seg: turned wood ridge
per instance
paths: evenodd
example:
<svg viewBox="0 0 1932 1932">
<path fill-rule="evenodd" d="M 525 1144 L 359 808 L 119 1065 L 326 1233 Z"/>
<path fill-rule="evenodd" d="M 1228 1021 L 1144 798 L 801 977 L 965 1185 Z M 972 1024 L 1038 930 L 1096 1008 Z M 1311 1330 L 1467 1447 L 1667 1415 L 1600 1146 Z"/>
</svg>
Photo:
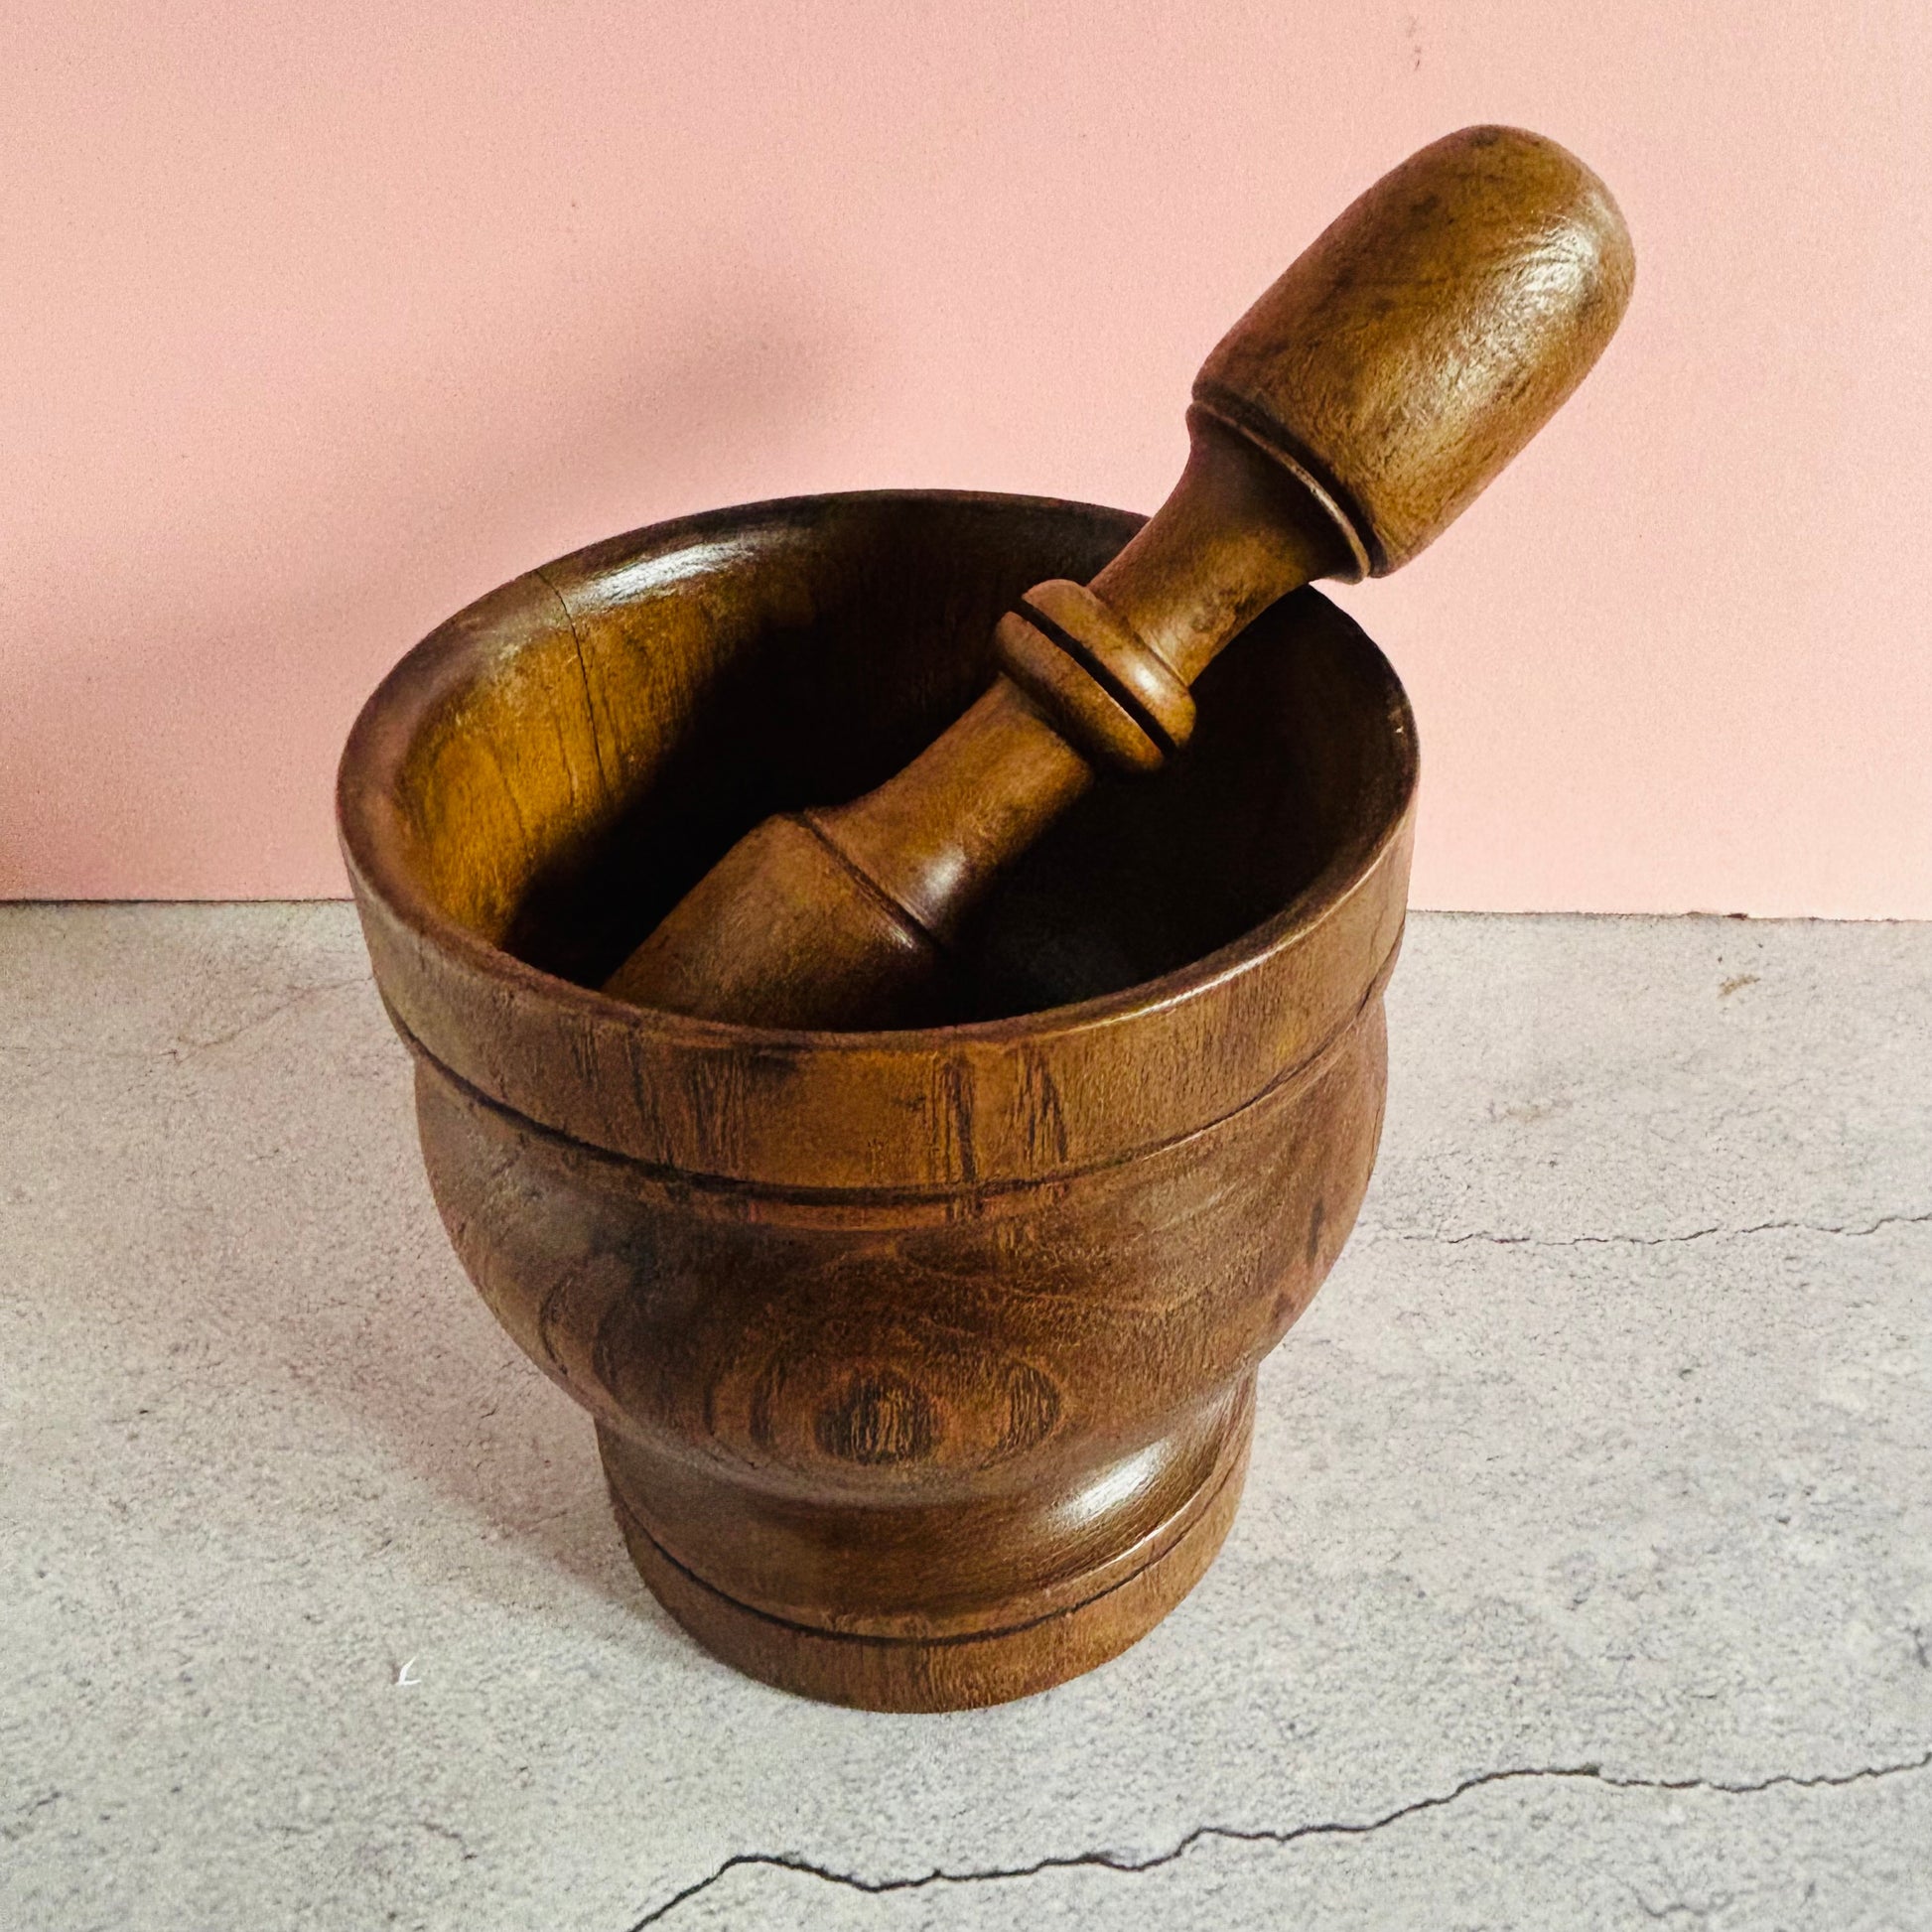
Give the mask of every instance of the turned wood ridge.
<svg viewBox="0 0 1932 1932">
<path fill-rule="evenodd" d="M 1592 172 L 1553 141 L 1516 129 L 1474 126 L 1430 144 L 1367 190 L 1270 288 L 1209 355 L 1193 386 L 1189 459 L 1160 510 L 1088 586 L 1056 580 L 1035 586 L 995 630 L 1001 676 L 965 714 L 898 774 L 853 803 L 774 816 L 742 839 L 608 980 L 605 991 L 633 1003 L 714 1019 L 806 1030 L 910 1024 L 967 912 L 1006 867 L 1087 788 L 1099 769 L 1153 772 L 1190 736 L 1194 708 L 1188 687 L 1227 642 L 1274 601 L 1312 580 L 1388 574 L 1422 550 L 1483 489 L 1577 386 L 1607 343 L 1626 307 L 1635 268 L 1629 236 L 1611 196 Z"/>
</svg>

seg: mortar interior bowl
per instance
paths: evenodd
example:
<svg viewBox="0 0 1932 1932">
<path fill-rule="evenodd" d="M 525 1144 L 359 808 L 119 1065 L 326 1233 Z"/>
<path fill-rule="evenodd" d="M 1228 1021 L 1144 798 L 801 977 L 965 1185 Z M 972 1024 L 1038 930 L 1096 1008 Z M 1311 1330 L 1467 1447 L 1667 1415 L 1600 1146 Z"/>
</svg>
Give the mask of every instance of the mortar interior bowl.
<svg viewBox="0 0 1932 1932">
<path fill-rule="evenodd" d="M 1026 1695 L 1093 1666 L 1143 1635 L 1201 1576 L 1231 1522 L 1249 1447 L 1255 1367 L 1307 1305 L 1351 1229 L 1375 1153 L 1386 1086 L 1382 993 L 1402 932 L 1417 765 L 1413 720 L 1395 674 L 1360 629 L 1311 590 L 1254 622 L 1200 681 L 1195 744 L 1155 780 L 1103 780 L 1002 885 L 960 946 L 946 1025 L 894 1033 L 785 1033 L 628 1008 L 594 988 L 734 839 L 773 810 L 851 798 L 893 772 L 986 686 L 996 618 L 1042 578 L 1089 579 L 1139 525 L 1126 512 L 1029 497 L 881 491 L 738 507 L 657 526 L 578 552 L 485 596 L 415 647 L 369 699 L 348 740 L 338 784 L 341 837 L 379 989 L 416 1065 L 419 1128 L 433 1192 L 461 1261 L 511 1336 L 593 1416 L 621 1530 L 648 1587 L 697 1639 L 744 1670 L 805 1694 L 880 1709 L 945 1709 Z"/>
</svg>

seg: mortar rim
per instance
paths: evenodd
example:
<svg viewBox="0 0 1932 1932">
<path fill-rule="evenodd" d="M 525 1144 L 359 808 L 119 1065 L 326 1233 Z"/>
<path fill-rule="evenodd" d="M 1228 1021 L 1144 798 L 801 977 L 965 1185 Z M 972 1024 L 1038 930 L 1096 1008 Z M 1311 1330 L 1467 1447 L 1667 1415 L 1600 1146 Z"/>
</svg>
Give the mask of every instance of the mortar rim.
<svg viewBox="0 0 1932 1932">
<path fill-rule="evenodd" d="M 1388 808 L 1370 835 L 1340 837 L 1318 872 L 1282 908 L 1221 946 L 1168 973 L 1084 1000 L 995 1019 L 916 1028 L 845 1031 L 751 1026 L 637 1007 L 532 965 L 446 912 L 402 855 L 405 844 L 391 782 L 400 774 L 415 733 L 450 686 L 426 685 L 403 710 L 396 701 L 442 653 L 479 659 L 487 647 L 482 638 L 445 637 L 456 621 L 526 578 L 542 582 L 568 625 L 571 613 L 547 573 L 594 552 L 650 540 L 663 556 L 727 531 L 738 533 L 827 504 L 952 504 L 1073 512 L 1121 525 L 1123 543 L 1146 517 L 1108 505 L 1033 493 L 895 486 L 868 490 L 810 492 L 722 506 L 661 520 L 563 553 L 474 601 L 421 639 L 390 669 L 357 713 L 338 767 L 337 820 L 344 860 L 359 898 L 364 889 L 417 937 L 523 995 L 691 1050 L 931 1056 L 963 1047 L 1029 1044 L 1160 1016 L 1210 994 L 1315 932 L 1372 880 L 1409 824 L 1419 783 L 1420 759 L 1413 709 L 1393 665 L 1358 621 L 1312 588 L 1307 591 L 1338 614 L 1366 647 L 1367 665 L 1387 699 Z M 370 743 L 380 735 L 391 755 L 384 759 Z"/>
</svg>

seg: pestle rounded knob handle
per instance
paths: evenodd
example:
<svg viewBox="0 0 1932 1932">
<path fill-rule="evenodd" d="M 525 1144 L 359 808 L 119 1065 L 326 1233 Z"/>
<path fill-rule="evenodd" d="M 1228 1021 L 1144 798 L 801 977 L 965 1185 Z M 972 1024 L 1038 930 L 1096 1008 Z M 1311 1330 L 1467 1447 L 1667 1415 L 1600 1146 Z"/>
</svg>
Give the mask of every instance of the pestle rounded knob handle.
<svg viewBox="0 0 1932 1932">
<path fill-rule="evenodd" d="M 1188 467 L 1166 504 L 1097 580 L 1084 607 L 1054 588 L 1051 611 L 1035 589 L 1000 632 L 1002 664 L 1099 763 L 1152 769 L 1171 748 L 1095 666 L 1120 667 L 1136 640 L 1186 685 L 1259 611 L 1305 580 L 1387 574 L 1423 549 L 1490 483 L 1579 384 L 1610 339 L 1627 305 L 1635 268 L 1629 235 L 1610 194 L 1588 168 L 1553 141 L 1523 130 L 1484 126 L 1460 130 L 1421 150 L 1361 195 L 1260 298 L 1210 353 L 1194 383 Z M 1102 707 L 1015 625 L 1022 620 L 1076 658 L 1114 701 L 1097 732 L 1088 715 Z M 1122 709 L 1143 728 L 1127 732 Z"/>
<path fill-rule="evenodd" d="M 1272 454 L 1317 495 L 1348 541 L 1359 572 L 1382 575 L 1408 561 L 1443 531 L 1501 471 L 1577 386 L 1608 342 L 1627 304 L 1635 269 L 1630 237 L 1614 202 L 1595 174 L 1555 142 L 1519 129 L 1480 125 L 1428 145 L 1372 186 L 1274 283 L 1211 352 L 1193 385 L 1194 406 Z"/>
<path fill-rule="evenodd" d="M 779 816 L 746 836 L 607 982 L 605 991 L 639 1004 L 741 1023 L 812 1029 L 915 1024 L 949 938 L 995 878 L 1104 769 L 1155 770 L 1192 730 L 1191 683 L 1225 644 L 1275 600 L 1313 579 L 1387 573 L 1424 548 L 1490 482 L 1581 381 L 1621 319 L 1634 274 L 1630 239 L 1606 188 L 1558 144 L 1521 130 L 1477 126 L 1425 147 L 1363 194 L 1258 301 L 1210 354 L 1195 384 L 1184 474 L 1163 506 L 1088 587 L 1057 580 L 1034 587 L 995 630 L 1002 675 L 971 709 L 897 776 L 852 804 Z"/>
</svg>

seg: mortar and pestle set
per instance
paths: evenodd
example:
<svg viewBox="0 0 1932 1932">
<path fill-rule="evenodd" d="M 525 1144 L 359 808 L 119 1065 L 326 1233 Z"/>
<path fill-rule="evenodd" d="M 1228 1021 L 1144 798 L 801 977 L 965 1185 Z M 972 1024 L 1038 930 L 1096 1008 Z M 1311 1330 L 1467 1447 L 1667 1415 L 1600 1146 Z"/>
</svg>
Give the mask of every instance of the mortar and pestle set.
<svg viewBox="0 0 1932 1932">
<path fill-rule="evenodd" d="M 1628 301 L 1633 256 L 1608 192 L 1564 149 L 1515 129 L 1471 128 L 1431 145 L 1367 191 L 1212 351 L 1195 384 L 1185 474 L 1152 520 L 1082 504 L 947 491 L 831 495 L 716 511 L 610 540 L 528 573 L 453 618 L 398 664 L 357 719 L 340 772 L 341 835 L 378 985 L 414 1060 L 421 1139 L 435 1197 L 464 1267 L 517 1343 L 592 1414 L 622 1533 L 650 1589 L 699 1642 L 747 1672 L 809 1695 L 877 1709 L 935 1710 L 1009 1700 L 1084 1672 L 1142 1636 L 1199 1579 L 1231 1524 L 1248 1452 L 1257 1365 L 1306 1307 L 1350 1231 L 1375 1157 L 1386 1080 L 1382 997 L 1402 931 L 1418 758 L 1411 710 L 1384 657 L 1311 583 L 1393 571 L 1437 535 L 1534 434 L 1599 354 Z"/>
</svg>

